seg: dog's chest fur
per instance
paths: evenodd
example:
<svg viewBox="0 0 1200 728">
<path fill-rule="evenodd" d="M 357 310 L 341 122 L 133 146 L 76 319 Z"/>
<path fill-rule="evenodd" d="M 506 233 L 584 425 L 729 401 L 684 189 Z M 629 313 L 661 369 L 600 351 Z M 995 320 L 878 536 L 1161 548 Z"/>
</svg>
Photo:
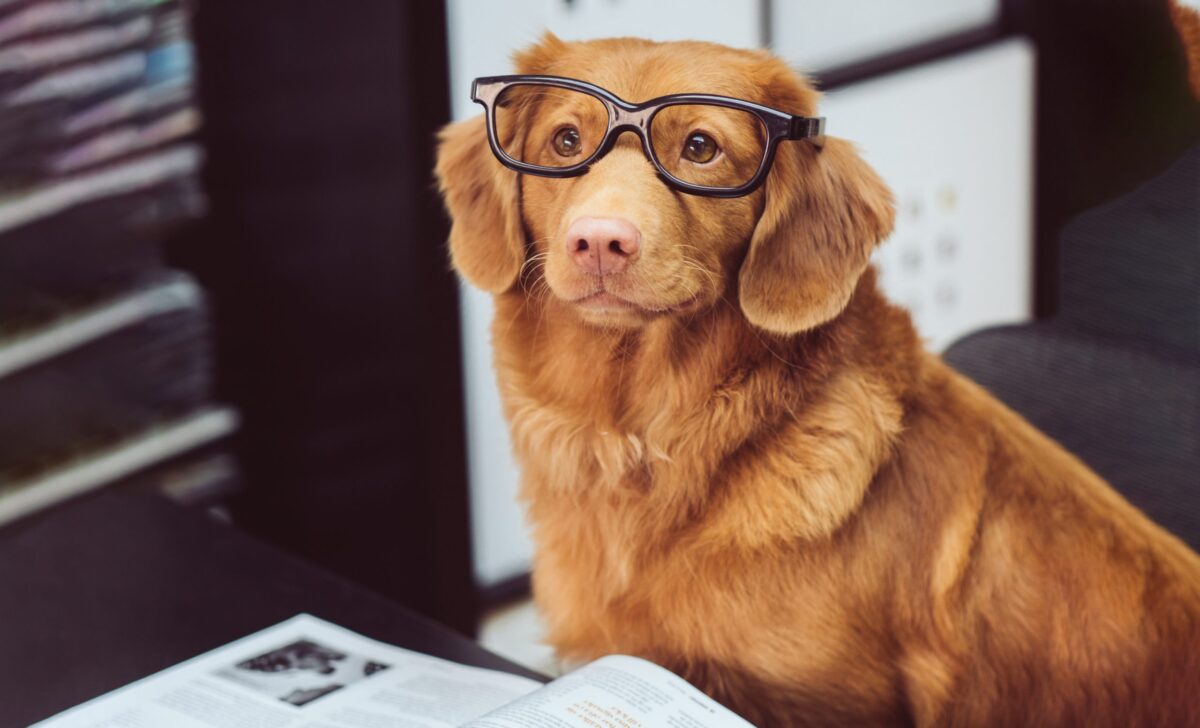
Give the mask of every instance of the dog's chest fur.
<svg viewBox="0 0 1200 728">
<path fill-rule="evenodd" d="M 494 331 L 501 388 L 522 470 L 522 487 L 537 541 L 534 579 L 538 602 L 550 625 L 550 640 L 567 659 L 589 659 L 612 651 L 643 655 L 704 681 L 708 674 L 763 683 L 811 674 L 814 686 L 828 666 L 854 660 L 883 665 L 884 655 L 842 655 L 845 632 L 867 630 L 872 616 L 845 607 L 865 596 L 845 587 L 849 564 L 830 559 L 823 545 L 858 506 L 899 425 L 900 409 L 869 377 L 840 373 L 805 392 L 800 381 L 813 373 L 794 370 L 720 315 L 698 323 L 696 332 L 651 327 L 634 337 L 588 331 L 520 301 L 500 299 Z M 892 687 L 877 683 L 885 671 L 864 671 L 864 692 L 886 694 Z M 862 623 L 843 617 L 861 613 Z M 781 561 L 779 551 L 796 552 Z"/>
</svg>

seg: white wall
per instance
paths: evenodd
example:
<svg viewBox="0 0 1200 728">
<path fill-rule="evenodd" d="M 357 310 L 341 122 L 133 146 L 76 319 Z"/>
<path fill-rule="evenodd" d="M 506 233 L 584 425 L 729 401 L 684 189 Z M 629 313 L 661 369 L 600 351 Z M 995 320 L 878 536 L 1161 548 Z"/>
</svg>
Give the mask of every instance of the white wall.
<svg viewBox="0 0 1200 728">
<path fill-rule="evenodd" d="M 770 33 L 775 50 L 802 69 L 832 68 L 989 24 L 998 18 L 999 0 L 772 0 L 771 5 Z"/>
</svg>

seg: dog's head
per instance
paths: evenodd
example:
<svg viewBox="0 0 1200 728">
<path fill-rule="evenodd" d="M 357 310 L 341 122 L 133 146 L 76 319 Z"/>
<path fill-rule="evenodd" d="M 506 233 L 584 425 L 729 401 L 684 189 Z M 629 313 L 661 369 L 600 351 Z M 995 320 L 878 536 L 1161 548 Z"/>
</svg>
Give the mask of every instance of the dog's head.
<svg viewBox="0 0 1200 728">
<path fill-rule="evenodd" d="M 875 245 L 891 231 L 893 216 L 890 192 L 847 142 L 828 137 L 822 149 L 803 141 L 783 141 L 765 184 L 746 196 L 731 198 L 702 197 L 673 190 L 659 176 L 633 133 L 621 133 L 611 151 L 580 177 L 554 178 L 521 175 L 502 166 L 489 149 L 483 116 L 448 126 L 442 133 L 436 172 L 453 222 L 450 245 L 454 267 L 475 286 L 496 293 L 510 290 L 527 271 L 543 276 L 551 294 L 588 324 L 632 328 L 664 316 L 690 315 L 723 300 L 736 301 L 750 324 L 781 335 L 807 330 L 835 317 L 845 307 Z M 674 93 L 707 93 L 743 99 L 799 115 L 815 116 L 818 95 L 804 79 L 771 55 L 696 42 L 662 43 L 625 39 L 567 43 L 550 35 L 515 57 L 518 73 L 569 77 L 589 81 L 632 103 Z M 533 119 L 524 119 L 516 143 L 533 155 L 555 143 L 554 136 L 573 111 L 553 103 L 538 103 Z M 707 163 L 742 164 L 733 151 L 761 132 L 752 125 L 742 127 L 699 121 L 719 152 Z"/>
</svg>

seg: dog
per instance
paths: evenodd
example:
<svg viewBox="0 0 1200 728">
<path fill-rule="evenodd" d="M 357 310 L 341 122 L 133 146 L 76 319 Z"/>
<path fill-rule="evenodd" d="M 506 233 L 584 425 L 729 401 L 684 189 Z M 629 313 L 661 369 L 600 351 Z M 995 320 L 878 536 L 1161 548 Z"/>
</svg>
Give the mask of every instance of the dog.
<svg viewBox="0 0 1200 728">
<path fill-rule="evenodd" d="M 834 137 L 780 142 L 764 184 L 741 196 L 691 195 L 666 182 L 631 122 L 585 171 L 558 178 L 518 172 L 500 162 L 482 116 L 446 126 L 440 136 L 436 174 L 452 223 L 449 246 L 453 267 L 470 283 L 494 295 L 494 361 L 536 546 L 532 586 L 552 644 L 564 660 L 583 661 L 613 652 L 641 656 L 673 670 L 758 725 L 1200 725 L 1200 557 L 1137 511 L 1091 470 L 982 389 L 924 350 L 907 313 L 883 297 L 868 258 L 894 225 L 892 194 L 848 142 Z M 713 93 L 808 117 L 816 112 L 819 95 L 805 79 L 770 54 L 703 43 L 615 39 L 567 43 L 549 34 L 514 58 L 519 74 L 580 79 L 635 103 L 669 94 Z M 568 124 L 552 93 L 505 113 L 499 145 L 531 161 L 598 143 Z M 691 136 L 679 156 L 706 160 L 711 147 Z M 714 144 L 730 149 L 749 142 L 731 127 Z M 654 141 L 659 164 L 668 167 L 677 152 Z"/>
</svg>

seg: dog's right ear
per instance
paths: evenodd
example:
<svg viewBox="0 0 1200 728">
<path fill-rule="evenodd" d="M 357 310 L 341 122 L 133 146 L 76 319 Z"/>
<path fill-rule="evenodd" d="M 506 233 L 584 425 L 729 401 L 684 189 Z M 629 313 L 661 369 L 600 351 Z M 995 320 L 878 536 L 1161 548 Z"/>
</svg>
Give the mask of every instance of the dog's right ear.
<svg viewBox="0 0 1200 728">
<path fill-rule="evenodd" d="M 519 214 L 517 173 L 506 168 L 495 158 L 488 144 L 484 115 L 447 125 L 440 131 L 436 170 L 439 187 L 451 218 L 450 250 L 453 266 L 469 282 L 486 292 L 501 293 L 511 288 L 517 279 L 525 259 L 525 237 Z"/>
<path fill-rule="evenodd" d="M 836 317 L 847 305 L 875 247 L 891 232 L 894 216 L 891 191 L 846 140 L 827 137 L 821 150 L 802 142 L 785 143 L 780 149 L 766 184 L 766 203 L 739 274 L 739 293 L 742 310 L 750 323 L 772 333 L 788 335 L 812 329 Z"/>
</svg>

